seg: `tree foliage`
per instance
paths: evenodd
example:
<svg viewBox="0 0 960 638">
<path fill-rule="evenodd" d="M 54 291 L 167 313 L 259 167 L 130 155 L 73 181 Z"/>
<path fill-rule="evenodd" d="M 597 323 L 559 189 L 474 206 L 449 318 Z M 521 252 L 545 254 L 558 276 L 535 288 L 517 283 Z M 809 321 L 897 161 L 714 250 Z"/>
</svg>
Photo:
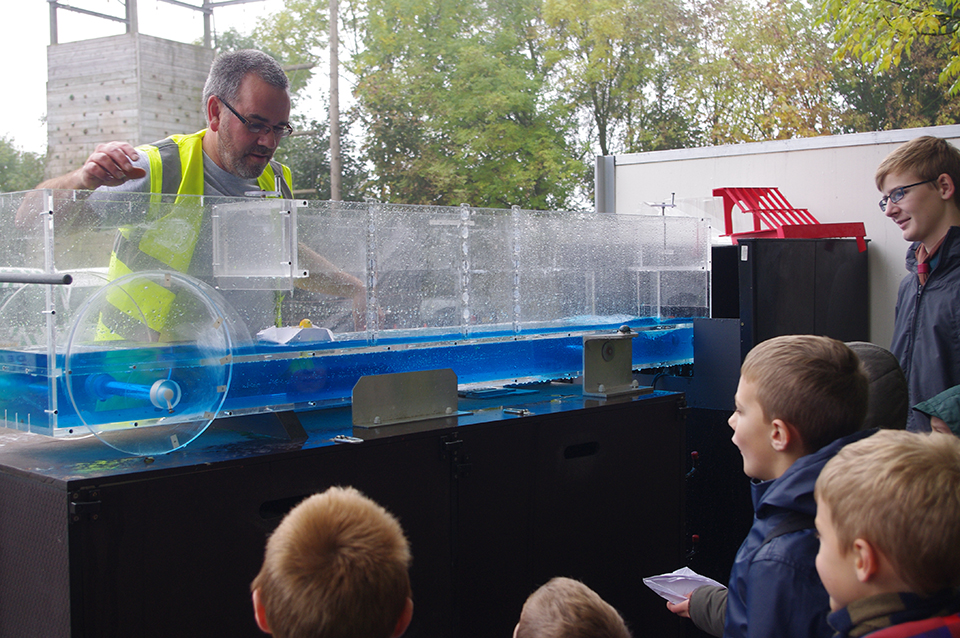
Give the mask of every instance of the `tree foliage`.
<svg viewBox="0 0 960 638">
<path fill-rule="evenodd" d="M 377 197 L 394 202 L 488 206 L 563 207 L 586 172 L 580 152 L 569 143 L 572 122 L 568 103 L 549 92 L 542 69 L 542 55 L 533 25 L 537 18 L 535 4 L 526 0 L 503 0 L 481 3 L 470 0 L 368 0 L 362 50 L 350 66 L 359 81 L 356 90 L 362 123 L 367 134 L 366 155 L 374 170 L 373 186 Z"/>
<path fill-rule="evenodd" d="M 315 67 L 323 61 L 327 44 L 329 0 L 286 0 L 283 10 L 273 14 L 258 24 L 253 33 L 253 37 L 262 49 L 268 52 L 285 65 L 298 67 L 287 72 L 291 82 L 291 90 L 295 93 L 305 87 L 314 74 Z"/>
<path fill-rule="evenodd" d="M 877 75 L 887 72 L 900 65 L 905 56 L 909 57 L 915 44 L 942 46 L 949 52 L 944 58 L 938 79 L 954 96 L 960 92 L 960 0 L 823 0 L 824 19 L 833 24 L 835 40 L 839 43 L 838 55 L 859 59 Z"/>
<path fill-rule="evenodd" d="M 691 23 L 686 11 L 679 2 L 651 0 L 543 0 L 542 7 L 545 56 L 556 88 L 568 103 L 576 105 L 584 120 L 591 123 L 601 155 L 687 146 L 696 138 L 696 125 L 685 106 L 682 62 L 695 47 L 682 25 Z"/>
<path fill-rule="evenodd" d="M 353 107 L 344 118 L 354 123 L 357 143 L 344 149 L 344 162 L 351 165 L 352 199 L 366 194 L 390 202 L 564 208 L 589 205 L 594 156 L 957 122 L 960 103 L 936 87 L 960 49 L 954 39 L 958 0 L 929 2 L 881 0 L 657 0 L 341 0 L 344 74 L 353 90 Z M 263 21 L 250 38 L 286 64 L 310 65 L 325 60 L 328 0 L 288 0 L 285 10 Z M 321 167 L 326 161 L 325 134 L 311 140 L 288 140 L 287 158 L 324 191 Z M 296 70 L 295 90 L 317 69 Z M 301 112 L 306 121 L 325 121 L 324 113 Z"/>
<path fill-rule="evenodd" d="M 878 76 L 874 76 L 871 69 L 858 59 L 846 59 L 844 67 L 837 72 L 836 89 L 848 107 L 842 115 L 844 131 L 874 131 L 944 125 L 960 122 L 960 96 L 950 96 L 937 81 L 944 57 L 945 42 L 934 42 L 928 44 L 920 42 L 914 44 L 910 57 Z"/>
<path fill-rule="evenodd" d="M 10 192 L 28 190 L 32 189 L 44 179 L 45 156 L 23 151 L 16 147 L 13 140 L 5 136 L 0 138 L 0 192 Z"/>
<path fill-rule="evenodd" d="M 283 141 L 276 153 L 276 159 L 289 166 L 292 170 L 295 189 L 301 192 L 297 195 L 308 199 L 329 200 L 331 195 L 330 149 L 329 124 L 315 120 L 308 121 L 302 116 L 294 118 L 293 125 L 297 134 Z M 347 201 L 363 201 L 367 194 L 366 185 L 368 174 L 351 137 L 343 136 L 342 141 L 341 199 Z M 349 122 L 343 122 L 340 130 L 349 130 Z M 307 189 L 315 189 L 315 193 L 302 193 Z"/>
<path fill-rule="evenodd" d="M 700 20 L 704 45 L 701 50 L 698 99 L 705 122 L 705 143 L 719 144 L 820 135 L 840 132 L 842 107 L 834 88 L 834 71 L 836 67 L 825 31 L 817 26 L 813 10 L 803 0 L 770 0 L 760 5 L 736 0 L 719 0 Z"/>
</svg>

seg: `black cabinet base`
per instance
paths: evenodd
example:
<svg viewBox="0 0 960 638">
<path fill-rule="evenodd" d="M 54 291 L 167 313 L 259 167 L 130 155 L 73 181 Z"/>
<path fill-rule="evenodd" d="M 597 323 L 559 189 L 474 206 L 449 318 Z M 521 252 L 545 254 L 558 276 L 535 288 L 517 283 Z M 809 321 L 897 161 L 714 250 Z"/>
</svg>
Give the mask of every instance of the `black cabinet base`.
<svg viewBox="0 0 960 638">
<path fill-rule="evenodd" d="M 642 577 L 677 569 L 685 556 L 682 534 L 685 462 L 682 394 L 664 393 L 612 401 L 583 400 L 569 384 L 544 384 L 535 395 L 522 395 L 529 416 L 508 416 L 489 401 L 462 400 L 460 408 L 474 415 L 362 432 L 350 429 L 348 408 L 300 415 L 309 439 L 300 443 L 213 427 L 183 451 L 150 460 L 121 456 L 96 441 L 54 441 L 1 429 L 6 441 L 0 449 L 0 624 L 1 636 L 203 636 L 258 637 L 250 605 L 249 584 L 259 568 L 266 537 L 298 499 L 332 485 L 354 485 L 397 515 L 412 544 L 415 615 L 407 636 L 439 638 L 510 636 L 526 595 L 554 575 L 580 578 L 620 610 L 639 635 L 680 636 L 683 626 L 642 583 Z M 333 435 L 351 433 L 366 440 L 360 444 L 333 444 Z"/>
</svg>

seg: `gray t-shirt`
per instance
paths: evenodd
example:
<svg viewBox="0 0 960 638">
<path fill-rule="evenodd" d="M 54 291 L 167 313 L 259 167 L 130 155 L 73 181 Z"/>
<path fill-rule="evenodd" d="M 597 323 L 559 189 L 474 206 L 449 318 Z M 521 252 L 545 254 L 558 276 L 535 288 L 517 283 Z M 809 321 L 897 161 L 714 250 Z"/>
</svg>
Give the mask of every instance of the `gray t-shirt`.
<svg viewBox="0 0 960 638">
<path fill-rule="evenodd" d="M 248 192 L 261 190 L 256 179 L 246 179 L 235 176 L 221 168 L 204 152 L 203 156 L 204 166 L 204 196 L 213 196 L 244 197 Z M 97 190 L 119 192 L 144 193 L 150 192 L 150 165 L 148 156 L 144 153 L 138 153 L 138 159 L 131 161 L 133 165 L 146 171 L 145 177 L 138 179 L 132 179 L 118 186 L 112 187 L 102 187 Z"/>
<path fill-rule="evenodd" d="M 264 328 L 275 324 L 277 310 L 278 292 L 270 290 L 219 290 L 226 301 L 233 307 L 252 335 Z M 256 179 L 246 179 L 240 178 L 222 169 L 204 152 L 204 195 L 211 197 L 245 197 L 248 193 L 261 191 Z M 212 274 L 213 253 L 211 217 L 205 214 L 202 223 L 199 237 L 187 274 L 218 288 Z M 149 159 L 145 153 L 139 153 L 133 165 L 146 171 L 146 177 L 130 180 L 119 186 L 98 188 L 96 193 L 150 193 L 150 172 Z M 90 199 L 97 200 L 95 192 Z"/>
</svg>

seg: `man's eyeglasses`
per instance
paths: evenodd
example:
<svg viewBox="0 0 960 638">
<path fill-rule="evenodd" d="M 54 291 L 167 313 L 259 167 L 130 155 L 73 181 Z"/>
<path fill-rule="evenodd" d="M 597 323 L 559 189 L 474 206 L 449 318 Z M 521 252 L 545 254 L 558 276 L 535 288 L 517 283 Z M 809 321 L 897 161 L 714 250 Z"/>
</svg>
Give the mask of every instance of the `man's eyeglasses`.
<svg viewBox="0 0 960 638">
<path fill-rule="evenodd" d="M 241 115 L 225 100 L 218 96 L 217 97 L 247 128 L 250 133 L 260 136 L 272 131 L 278 141 L 279 140 L 288 137 L 293 133 L 292 127 L 287 124 L 275 126 L 260 123 L 252 122 Z"/>
<path fill-rule="evenodd" d="M 887 195 L 882 198 L 879 203 L 881 210 L 885 212 L 888 200 L 894 203 L 898 203 L 902 200 L 906 193 L 904 192 L 908 189 L 918 185 L 935 182 L 937 179 L 931 179 L 895 188 Z"/>
</svg>

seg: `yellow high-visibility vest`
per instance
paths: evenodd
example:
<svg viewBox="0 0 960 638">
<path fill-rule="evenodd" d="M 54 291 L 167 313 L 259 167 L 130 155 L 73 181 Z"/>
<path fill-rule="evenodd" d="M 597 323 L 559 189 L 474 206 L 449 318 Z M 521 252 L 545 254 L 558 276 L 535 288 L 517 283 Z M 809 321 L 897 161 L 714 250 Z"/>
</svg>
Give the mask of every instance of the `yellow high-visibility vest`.
<svg viewBox="0 0 960 638">
<path fill-rule="evenodd" d="M 188 135 L 174 135 L 153 144 L 137 147 L 138 152 L 145 153 L 149 159 L 151 201 L 159 203 L 162 195 L 177 195 L 175 205 L 171 207 L 151 207 L 145 230 L 139 234 L 131 227 L 120 228 L 111 255 L 108 271 L 110 281 L 135 271 L 152 270 L 171 270 L 186 272 L 191 262 L 201 229 L 203 210 L 198 196 L 204 194 L 204 174 L 202 141 L 207 129 Z M 107 300 L 111 304 L 102 310 L 97 340 L 121 339 L 123 325 L 137 325 L 142 332 L 144 324 L 156 341 L 162 331 L 176 295 L 162 286 L 144 280 L 135 286 L 121 287 L 108 293 Z M 258 186 L 265 191 L 274 191 L 276 170 L 282 173 L 281 196 L 292 199 L 292 178 L 290 168 L 272 160 L 258 179 Z M 161 211 L 167 212 L 159 218 Z"/>
</svg>

